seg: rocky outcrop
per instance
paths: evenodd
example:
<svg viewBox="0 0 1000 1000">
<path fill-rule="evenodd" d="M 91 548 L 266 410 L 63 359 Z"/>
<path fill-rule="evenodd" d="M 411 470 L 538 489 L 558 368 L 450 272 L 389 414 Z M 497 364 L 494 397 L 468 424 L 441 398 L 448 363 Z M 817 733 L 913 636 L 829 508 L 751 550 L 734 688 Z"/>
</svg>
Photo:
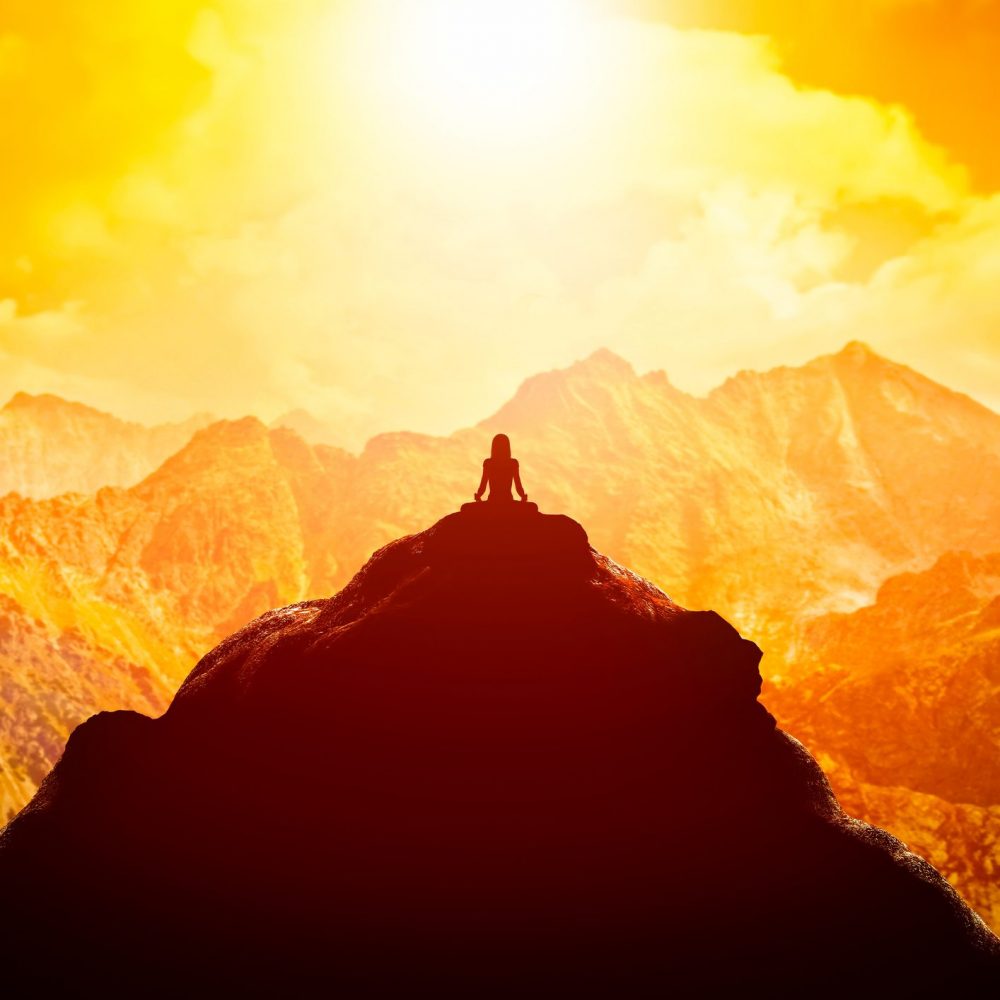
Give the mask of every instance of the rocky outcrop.
<svg viewBox="0 0 1000 1000">
<path fill-rule="evenodd" d="M 0 866 L 9 953 L 40 987 L 98 977 L 109 990 L 192 988 L 238 992 L 339 991 L 347 995 L 568 993 L 716 995 L 745 988 L 774 995 L 969 993 L 997 985 L 1000 944 L 939 875 L 892 837 L 844 815 L 817 764 L 758 703 L 760 650 L 713 612 L 686 612 L 652 585 L 591 549 L 579 523 L 530 513 L 515 505 L 455 516 L 381 549 L 338 595 L 268 612 L 218 646 L 195 667 L 159 720 L 130 712 L 102 713 L 80 727 L 34 799 L 2 835 Z"/>
</svg>

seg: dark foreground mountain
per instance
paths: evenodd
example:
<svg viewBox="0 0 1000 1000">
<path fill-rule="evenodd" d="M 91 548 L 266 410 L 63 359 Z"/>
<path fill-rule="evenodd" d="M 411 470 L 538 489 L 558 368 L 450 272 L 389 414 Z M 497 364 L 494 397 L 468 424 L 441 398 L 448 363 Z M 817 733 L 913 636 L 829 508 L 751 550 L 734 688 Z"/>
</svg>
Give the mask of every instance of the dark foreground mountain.
<svg viewBox="0 0 1000 1000">
<path fill-rule="evenodd" d="M 512 510 L 505 518 L 484 507 L 382 548 L 337 596 L 267 613 L 219 645 L 195 667 L 164 716 L 155 720 L 133 712 L 101 713 L 77 729 L 56 768 L 3 834 L 0 861 L 7 952 L 36 987 L 92 981 L 136 995 L 165 991 L 285 994 L 309 988 L 359 995 L 636 994 L 756 988 L 771 995 L 967 993 L 997 984 L 1000 943 L 941 877 L 890 835 L 845 816 L 817 764 L 758 703 L 760 650 L 713 612 L 686 612 L 647 582 L 593 551 L 576 521 Z"/>
</svg>

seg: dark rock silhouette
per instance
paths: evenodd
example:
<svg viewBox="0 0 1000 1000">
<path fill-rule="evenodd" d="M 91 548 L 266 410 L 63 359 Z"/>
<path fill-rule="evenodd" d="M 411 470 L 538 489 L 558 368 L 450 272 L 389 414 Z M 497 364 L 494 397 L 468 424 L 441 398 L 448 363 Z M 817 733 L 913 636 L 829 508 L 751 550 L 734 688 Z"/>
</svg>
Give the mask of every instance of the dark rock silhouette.
<svg viewBox="0 0 1000 1000">
<path fill-rule="evenodd" d="M 606 995 L 718 994 L 748 987 L 772 995 L 971 993 L 996 981 L 999 942 L 935 871 L 889 835 L 844 816 L 817 764 L 758 703 L 760 650 L 713 612 L 685 612 L 650 584 L 592 550 L 579 523 L 528 511 L 501 519 L 456 514 L 381 549 L 337 596 L 268 612 L 218 646 L 194 668 L 163 717 L 153 720 L 133 712 L 101 713 L 75 730 L 64 756 L 0 841 L 0 886 L 7 960 L 38 987 L 96 981 L 108 990 L 144 995 L 174 989 L 279 995 L 311 989 L 346 995 Z"/>
</svg>

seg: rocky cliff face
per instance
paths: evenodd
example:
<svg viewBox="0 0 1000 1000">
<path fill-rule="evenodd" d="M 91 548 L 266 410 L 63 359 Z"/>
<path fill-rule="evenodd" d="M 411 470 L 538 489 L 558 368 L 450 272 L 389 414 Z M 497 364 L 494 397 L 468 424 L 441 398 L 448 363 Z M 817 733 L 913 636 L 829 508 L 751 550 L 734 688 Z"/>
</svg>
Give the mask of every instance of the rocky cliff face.
<svg viewBox="0 0 1000 1000">
<path fill-rule="evenodd" d="M 960 801 L 987 805 L 1000 803 L 996 766 L 1000 753 L 1000 553 L 978 558 L 967 553 L 948 553 L 927 571 L 893 577 L 881 587 L 876 602 L 851 614 L 825 616 L 811 623 L 806 634 L 813 653 L 826 668 L 812 676 L 825 689 L 809 712 L 810 726 L 825 734 L 824 743 L 879 784 L 903 784 L 931 794 L 950 795 Z M 879 704 L 879 720 L 871 725 L 873 739 L 860 741 L 846 734 L 848 726 L 863 725 L 872 704 Z M 915 738 L 926 744 L 923 753 L 912 754 Z"/>
<path fill-rule="evenodd" d="M 96 975 L 110 989 L 191 987 L 232 991 L 342 990 L 352 995 L 431 991 L 456 995 L 548 989 L 646 995 L 752 989 L 780 995 L 985 990 L 999 982 L 1000 944 L 939 876 L 889 835 L 844 816 L 817 765 L 758 703 L 760 650 L 712 612 L 686 612 L 650 584 L 592 550 L 580 525 L 566 518 L 524 513 L 514 505 L 508 515 L 456 515 L 381 550 L 337 596 L 269 612 L 218 646 L 193 669 L 162 719 L 125 711 L 99 715 L 80 727 L 36 797 L 2 834 L 0 864 L 9 955 L 42 988 Z"/>
<path fill-rule="evenodd" d="M 985 917 L 1000 926 L 1000 775 L 996 763 L 1000 755 L 1000 556 L 949 552 L 925 572 L 902 574 L 883 583 L 874 603 L 849 614 L 830 614 L 810 622 L 792 674 L 769 690 L 769 700 L 778 717 L 818 753 L 839 795 L 859 816 L 889 826 L 917 852 L 938 864 Z"/>
<path fill-rule="evenodd" d="M 122 420 L 79 403 L 70 402 L 50 394 L 36 395 L 17 393 L 0 411 L 0 495 L 11 492 L 34 498 L 45 498 L 68 492 L 93 493 L 105 486 L 132 486 L 153 471 L 170 455 L 183 447 L 196 431 L 211 422 L 207 415 L 199 415 L 182 422 L 148 427 Z"/>
</svg>

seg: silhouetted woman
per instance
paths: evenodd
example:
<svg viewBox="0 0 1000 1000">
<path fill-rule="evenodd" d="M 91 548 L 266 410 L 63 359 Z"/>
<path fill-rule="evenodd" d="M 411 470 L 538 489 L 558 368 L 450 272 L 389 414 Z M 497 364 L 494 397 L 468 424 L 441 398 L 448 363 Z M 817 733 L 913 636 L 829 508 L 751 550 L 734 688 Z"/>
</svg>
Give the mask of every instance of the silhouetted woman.
<svg viewBox="0 0 1000 1000">
<path fill-rule="evenodd" d="M 528 500 L 520 479 L 518 461 L 511 457 L 511 448 L 509 438 L 504 434 L 498 434 L 493 437 L 490 457 L 484 460 L 482 478 L 474 497 L 477 502 L 481 501 L 488 485 L 490 490 L 488 500 L 492 502 L 512 502 L 512 483 L 523 502 Z"/>
</svg>

